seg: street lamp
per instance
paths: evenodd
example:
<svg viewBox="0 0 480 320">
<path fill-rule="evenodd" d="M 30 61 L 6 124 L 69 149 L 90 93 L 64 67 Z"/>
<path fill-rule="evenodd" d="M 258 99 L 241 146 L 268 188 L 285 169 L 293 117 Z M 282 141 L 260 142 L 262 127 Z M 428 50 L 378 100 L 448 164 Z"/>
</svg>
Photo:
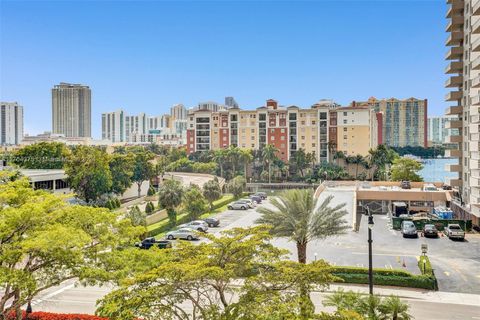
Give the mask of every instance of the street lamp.
<svg viewBox="0 0 480 320">
<path fill-rule="evenodd" d="M 368 239 L 369 259 L 369 269 L 368 273 L 369 277 L 369 294 L 373 296 L 373 270 L 372 263 L 373 265 L 372 258 L 372 231 L 374 224 L 373 217 L 371 213 L 370 209 L 368 206 L 364 206 L 365 209 L 368 216 Z"/>
<path fill-rule="evenodd" d="M 314 253 L 314 261 L 317 261 L 317 253 Z"/>
</svg>

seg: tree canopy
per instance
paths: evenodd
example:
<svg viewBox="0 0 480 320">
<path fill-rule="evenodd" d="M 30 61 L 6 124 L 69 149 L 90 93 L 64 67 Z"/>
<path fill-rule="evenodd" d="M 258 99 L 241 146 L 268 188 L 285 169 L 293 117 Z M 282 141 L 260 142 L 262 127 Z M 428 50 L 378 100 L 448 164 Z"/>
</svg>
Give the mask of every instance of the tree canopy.
<svg viewBox="0 0 480 320">
<path fill-rule="evenodd" d="M 422 177 L 417 172 L 423 169 L 423 164 L 418 161 L 414 159 L 408 158 L 398 158 L 394 160 L 391 170 L 391 181 L 401 181 L 405 180 L 417 182 L 419 181 L 423 181 Z"/>
<path fill-rule="evenodd" d="M 62 169 L 70 154 L 70 151 L 64 143 L 56 142 L 40 142 L 25 146 L 15 152 L 13 155 L 12 161 L 21 168 L 30 169 Z"/>
</svg>

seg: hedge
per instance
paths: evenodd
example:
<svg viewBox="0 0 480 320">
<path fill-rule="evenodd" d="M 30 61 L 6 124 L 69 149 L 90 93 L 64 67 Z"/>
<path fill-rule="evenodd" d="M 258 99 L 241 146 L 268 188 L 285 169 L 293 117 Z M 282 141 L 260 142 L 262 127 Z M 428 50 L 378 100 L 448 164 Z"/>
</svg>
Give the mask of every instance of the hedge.
<svg viewBox="0 0 480 320">
<path fill-rule="evenodd" d="M 38 312 L 33 312 L 28 315 L 28 320 L 107 320 L 109 319 L 92 315 L 82 314 L 62 314 L 58 313 Z M 6 320 L 15 320 L 16 318 L 13 312 L 7 316 Z M 27 318 L 24 310 L 22 313 L 22 320 L 26 320 Z"/>
<path fill-rule="evenodd" d="M 432 290 L 437 290 L 437 282 L 433 274 L 429 275 L 415 275 L 403 270 L 378 269 L 374 268 L 373 271 L 373 280 L 374 284 L 379 285 L 397 286 L 402 287 L 420 288 Z M 346 283 L 364 284 L 368 284 L 368 268 L 352 267 L 332 267 L 332 274 L 336 276 Z"/>
</svg>

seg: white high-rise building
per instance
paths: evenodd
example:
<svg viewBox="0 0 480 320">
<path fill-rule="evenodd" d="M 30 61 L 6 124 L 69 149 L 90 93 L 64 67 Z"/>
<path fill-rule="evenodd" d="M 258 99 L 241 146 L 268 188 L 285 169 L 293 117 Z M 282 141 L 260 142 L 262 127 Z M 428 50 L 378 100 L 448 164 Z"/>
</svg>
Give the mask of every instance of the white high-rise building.
<svg viewBox="0 0 480 320">
<path fill-rule="evenodd" d="M 61 134 L 67 137 L 91 137 L 91 89 L 87 86 L 78 84 L 60 83 L 59 85 L 55 85 L 52 91 L 52 133 L 57 134 Z"/>
<path fill-rule="evenodd" d="M 23 138 L 23 107 L 16 102 L 1 102 L 0 107 L 0 145 L 19 145 Z"/>
<path fill-rule="evenodd" d="M 171 107 L 171 117 L 175 120 L 186 120 L 187 118 L 187 110 L 183 104 L 175 104 L 175 105 Z"/>
<path fill-rule="evenodd" d="M 113 112 L 103 113 L 102 116 L 102 140 L 108 140 L 114 143 L 117 142 L 125 142 L 125 112 L 121 109 Z"/>
<path fill-rule="evenodd" d="M 446 126 L 450 129 L 457 129 L 458 133 L 447 137 L 446 142 L 454 146 L 452 149 L 446 151 L 446 155 L 458 159 L 458 163 L 447 165 L 447 169 L 451 172 L 458 173 L 458 177 L 448 180 L 448 183 L 458 191 L 457 196 L 451 201 L 451 207 L 458 219 L 472 219 L 473 223 L 478 225 L 480 220 L 480 0 L 447 0 L 449 7 L 446 16 L 448 20 L 446 30 L 449 34 L 446 43 L 449 48 L 446 55 L 446 60 L 450 60 L 444 72 L 450 76 L 444 85 L 449 91 L 444 99 L 452 104 L 446 111 L 446 115 L 455 117 Z"/>
<path fill-rule="evenodd" d="M 458 130 L 454 129 L 449 129 L 447 128 L 449 121 L 456 119 L 450 116 L 435 116 L 428 118 L 428 142 L 435 144 L 444 144 L 446 139 L 450 134 L 454 134 L 454 135 L 458 134 Z"/>
<path fill-rule="evenodd" d="M 148 121 L 147 116 L 143 113 L 138 114 L 140 115 L 132 116 L 126 116 L 125 119 L 125 138 L 126 142 L 134 141 L 134 135 L 137 134 L 146 134 L 148 131 Z"/>
</svg>

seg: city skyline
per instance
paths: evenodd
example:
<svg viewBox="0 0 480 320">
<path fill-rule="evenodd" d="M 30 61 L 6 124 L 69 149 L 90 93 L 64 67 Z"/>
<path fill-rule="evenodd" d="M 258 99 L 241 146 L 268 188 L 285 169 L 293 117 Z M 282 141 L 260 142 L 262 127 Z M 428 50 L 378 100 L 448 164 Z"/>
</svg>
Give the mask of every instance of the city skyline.
<svg viewBox="0 0 480 320">
<path fill-rule="evenodd" d="M 357 99 L 401 97 L 419 97 L 429 99 L 429 115 L 441 115 L 447 104 L 443 101 L 445 24 L 446 4 L 441 2 L 334 2 L 270 3 L 261 2 L 237 3 L 174 3 L 166 2 L 114 3 L 76 3 L 78 14 L 68 13 L 68 4 L 56 2 L 2 2 L 2 38 L 1 101 L 18 101 L 25 109 L 25 133 L 34 134 L 48 130 L 51 104 L 50 87 L 59 82 L 83 83 L 92 89 L 92 136 L 98 138 L 101 134 L 101 113 L 122 108 L 131 114 L 139 110 L 152 114 L 168 113 L 169 108 L 178 102 L 191 107 L 202 101 L 214 100 L 222 104 L 225 96 L 232 96 L 245 109 L 260 107 L 265 99 L 273 98 L 285 105 L 309 106 L 322 98 L 332 99 L 344 106 Z M 25 21 L 20 27 L 13 21 Z M 393 10 L 399 14 L 389 15 Z"/>
</svg>

